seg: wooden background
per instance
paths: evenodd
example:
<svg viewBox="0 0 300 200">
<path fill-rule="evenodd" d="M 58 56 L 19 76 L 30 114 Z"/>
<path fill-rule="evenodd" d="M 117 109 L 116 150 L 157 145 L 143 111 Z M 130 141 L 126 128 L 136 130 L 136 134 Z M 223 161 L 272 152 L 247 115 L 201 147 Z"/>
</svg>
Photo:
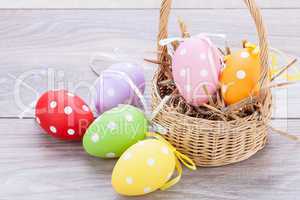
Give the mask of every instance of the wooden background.
<svg viewBox="0 0 300 200">
<path fill-rule="evenodd" d="M 44 135 L 34 122 L 32 110 L 24 114 L 24 119 L 19 119 L 20 115 L 37 96 L 48 88 L 66 88 L 80 95 L 90 104 L 89 88 L 97 77 L 89 70 L 88 65 L 91 55 L 97 52 L 113 55 L 116 50 L 121 56 L 118 61 L 133 60 L 143 65 L 146 73 L 148 86 L 156 66 L 144 63 L 143 58 L 154 58 L 160 0 L 137 0 L 67 1 L 25 0 L 23 1 L 0 1 L 0 24 L 0 132 L 1 136 L 0 155 L 0 200 L 26 199 L 127 199 L 116 194 L 110 184 L 110 174 L 116 160 L 103 160 L 90 157 L 84 153 L 80 143 L 65 143 L 51 139 Z M 260 199 L 299 199 L 300 167 L 300 145 L 270 131 L 270 139 L 266 148 L 248 160 L 237 164 L 216 168 L 201 168 L 193 172 L 185 170 L 181 182 L 167 191 L 159 191 L 143 197 L 142 199 Z M 239 45 L 239 41 L 246 38 L 255 42 L 256 33 L 250 17 L 242 2 L 237 0 L 225 0 L 202 1 L 194 0 L 182 1 L 176 0 L 172 12 L 170 25 L 171 35 L 178 35 L 177 16 L 183 17 L 192 33 L 209 32 L 226 33 L 233 46 Z M 289 0 L 259 0 L 268 30 L 271 45 L 282 50 L 295 57 L 299 57 L 300 45 L 300 2 Z M 272 125 L 300 136 L 300 106 L 299 84 L 286 89 L 274 89 L 275 103 Z M 110 58 L 97 63 L 97 70 L 101 71 L 114 62 Z M 150 100 L 149 86 L 145 95 Z M 21 86 L 19 80 L 24 80 Z"/>
</svg>

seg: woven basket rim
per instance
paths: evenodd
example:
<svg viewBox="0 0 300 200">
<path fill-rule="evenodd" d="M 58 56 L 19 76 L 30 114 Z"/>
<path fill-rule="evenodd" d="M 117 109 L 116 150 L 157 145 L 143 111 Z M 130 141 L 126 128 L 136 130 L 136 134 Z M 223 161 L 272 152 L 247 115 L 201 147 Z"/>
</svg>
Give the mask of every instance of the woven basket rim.
<svg viewBox="0 0 300 200">
<path fill-rule="evenodd" d="M 243 115 L 238 118 L 211 119 L 201 115 L 197 116 L 192 116 L 187 113 L 182 112 L 172 105 L 171 101 L 164 104 L 152 121 L 164 127 L 168 131 L 162 136 L 166 139 L 177 149 L 191 158 L 195 162 L 197 166 L 221 166 L 241 161 L 247 159 L 265 146 L 268 136 L 269 124 L 272 112 L 272 94 L 270 89 L 266 89 L 259 98 L 259 106 L 253 112 Z M 156 109 L 164 97 L 170 93 L 170 89 L 166 90 L 160 86 L 159 81 L 165 78 L 169 80 L 172 79 L 172 72 L 169 65 L 170 61 L 166 46 L 160 46 L 159 41 L 168 37 L 168 21 L 171 8 L 172 0 L 162 0 L 160 15 L 158 41 L 158 69 L 156 70 L 152 79 L 152 109 Z M 259 82 L 262 88 L 269 83 L 268 76 L 269 63 L 268 54 L 269 50 L 266 30 L 262 18 L 260 11 L 254 0 L 243 0 L 248 8 L 255 23 L 258 34 L 259 44 L 261 52 L 260 56 L 263 69 L 261 79 Z"/>
</svg>

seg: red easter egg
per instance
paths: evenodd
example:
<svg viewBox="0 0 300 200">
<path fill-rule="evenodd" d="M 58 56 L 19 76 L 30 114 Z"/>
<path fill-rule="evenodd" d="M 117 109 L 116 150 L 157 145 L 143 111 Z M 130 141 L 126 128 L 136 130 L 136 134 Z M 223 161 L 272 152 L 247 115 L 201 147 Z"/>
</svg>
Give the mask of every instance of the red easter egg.
<svg viewBox="0 0 300 200">
<path fill-rule="evenodd" d="M 39 99 L 36 104 L 36 110 L 35 114 L 37 123 L 45 130 L 47 134 L 55 138 L 58 138 L 64 140 L 81 140 L 85 132 L 89 125 L 93 122 L 94 118 L 93 114 L 87 104 L 79 97 L 65 90 L 57 90 L 53 91 L 49 91 L 43 94 Z"/>
</svg>

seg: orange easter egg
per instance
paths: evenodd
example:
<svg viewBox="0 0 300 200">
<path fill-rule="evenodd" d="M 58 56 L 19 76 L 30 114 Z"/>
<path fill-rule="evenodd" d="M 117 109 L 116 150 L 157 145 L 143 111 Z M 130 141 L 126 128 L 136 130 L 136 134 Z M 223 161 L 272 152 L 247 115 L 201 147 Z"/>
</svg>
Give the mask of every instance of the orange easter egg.
<svg viewBox="0 0 300 200">
<path fill-rule="evenodd" d="M 234 52 L 229 55 L 225 57 L 225 67 L 222 72 L 220 78 L 222 95 L 225 102 L 228 105 L 236 103 L 250 96 L 253 96 L 258 94 L 259 87 L 258 84 L 260 77 L 261 72 L 261 68 L 259 54 L 257 49 L 244 48 L 244 49 Z"/>
</svg>

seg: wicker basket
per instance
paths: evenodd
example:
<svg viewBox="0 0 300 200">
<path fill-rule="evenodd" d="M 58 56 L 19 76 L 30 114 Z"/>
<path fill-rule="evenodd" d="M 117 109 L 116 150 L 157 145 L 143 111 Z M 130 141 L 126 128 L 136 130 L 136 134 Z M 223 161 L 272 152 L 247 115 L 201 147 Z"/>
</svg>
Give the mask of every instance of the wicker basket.
<svg viewBox="0 0 300 200">
<path fill-rule="evenodd" d="M 214 120 L 209 120 L 202 118 L 192 117 L 188 115 L 180 113 L 177 108 L 168 103 L 163 108 L 154 119 L 154 122 L 164 127 L 168 130 L 164 137 L 181 152 L 193 159 L 197 166 L 204 166 L 208 167 L 215 166 L 220 166 L 238 162 L 246 159 L 253 155 L 264 147 L 267 141 L 268 131 L 271 114 L 272 99 L 271 92 L 268 88 L 261 95 L 260 101 L 262 106 L 259 111 L 242 118 L 228 121 Z M 255 22 L 258 34 L 260 49 L 260 56 L 262 68 L 262 77 L 260 82 L 262 87 L 266 86 L 269 82 L 267 74 L 269 64 L 268 59 L 268 43 L 265 29 L 259 9 L 254 0 L 244 0 Z M 167 53 L 167 48 L 158 45 L 158 49 L 159 53 L 158 58 L 161 64 L 155 74 L 152 84 L 152 108 L 155 109 L 162 100 L 166 92 L 158 84 L 158 82 L 165 79 L 166 75 L 171 69 L 166 63 L 170 62 L 170 58 Z M 163 0 L 161 5 L 158 41 L 168 37 L 168 19 L 171 7 L 172 0 Z"/>
</svg>

